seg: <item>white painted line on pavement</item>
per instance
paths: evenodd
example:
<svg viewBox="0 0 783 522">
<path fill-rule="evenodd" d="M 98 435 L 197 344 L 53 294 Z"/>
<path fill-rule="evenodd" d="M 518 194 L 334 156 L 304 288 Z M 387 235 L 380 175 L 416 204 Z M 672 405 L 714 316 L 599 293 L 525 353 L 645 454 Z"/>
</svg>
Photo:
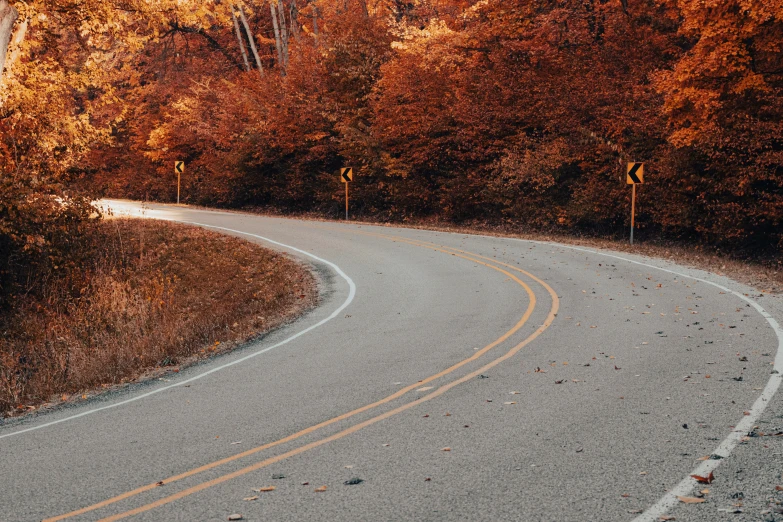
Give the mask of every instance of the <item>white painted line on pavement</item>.
<svg viewBox="0 0 783 522">
<path fill-rule="evenodd" d="M 349 294 L 345 301 L 330 315 L 317 323 L 293 335 L 278 343 L 184 380 L 116 403 L 85 411 L 78 414 L 35 426 L 0 435 L 0 439 L 38 430 L 86 416 L 105 410 L 119 407 L 192 382 L 245 361 L 289 343 L 294 340 L 323 325 L 336 317 L 352 303 L 356 293 L 356 286 L 352 279 L 347 275 L 335 264 L 305 251 L 273 240 L 262 236 L 237 230 L 192 222 L 169 219 L 175 221 L 231 232 L 256 238 L 275 245 L 297 252 L 329 266 L 349 284 Z"/>
<path fill-rule="evenodd" d="M 775 319 L 759 304 L 745 295 L 714 282 L 653 265 L 598 251 L 555 243 L 511 238 L 504 238 L 519 241 L 571 249 L 612 258 L 708 284 L 733 295 L 748 303 L 761 315 L 766 319 L 778 338 L 778 349 L 773 367 L 778 373 L 772 374 L 766 386 L 749 411 L 749 415 L 744 416 L 734 429 L 712 453 L 727 458 L 739 443 L 752 429 L 783 382 L 783 330 Z M 633 522 L 655 522 L 678 503 L 677 496 L 687 496 L 700 484 L 689 475 L 706 476 L 717 468 L 723 460 L 710 460 L 702 461 L 698 467 L 658 501 L 633 520 Z"/>
</svg>

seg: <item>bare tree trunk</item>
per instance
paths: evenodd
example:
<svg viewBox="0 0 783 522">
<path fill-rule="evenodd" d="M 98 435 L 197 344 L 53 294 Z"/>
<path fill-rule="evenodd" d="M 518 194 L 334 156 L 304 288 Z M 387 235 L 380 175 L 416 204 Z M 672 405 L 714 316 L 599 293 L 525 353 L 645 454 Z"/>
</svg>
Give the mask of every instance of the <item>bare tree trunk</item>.
<svg viewBox="0 0 783 522">
<path fill-rule="evenodd" d="M 10 72 L 14 65 L 18 60 L 21 53 L 21 45 L 26 35 L 29 25 L 29 19 L 25 19 L 22 23 L 18 24 L 16 31 L 14 33 L 8 48 L 10 52 L 6 59 L 5 66 L 9 70 L 9 74 L 5 76 L 6 78 L 10 77 Z"/>
<path fill-rule="evenodd" d="M 238 21 L 234 10 L 234 6 L 232 4 L 231 8 L 232 12 L 232 17 L 235 29 L 236 35 L 246 69 L 248 72 L 250 69 L 250 67 L 246 51 Z"/>
<path fill-rule="evenodd" d="M 239 11 L 242 22 L 243 25 L 247 34 L 248 40 L 259 72 L 263 77 L 263 69 L 255 41 L 255 37 L 251 31 L 249 25 L 247 21 L 246 16 L 242 7 L 240 7 Z"/>
<path fill-rule="evenodd" d="M 294 39 L 298 41 L 299 32 L 298 21 L 298 7 L 295 0 L 290 0 L 289 10 L 290 28 L 290 32 Z"/>
<path fill-rule="evenodd" d="M 12 29 L 14 24 L 18 17 L 18 11 L 13 7 L 9 5 L 7 0 L 0 0 L 0 80 L 2 80 L 8 47 L 12 34 Z"/>
<path fill-rule="evenodd" d="M 284 66 L 282 54 L 282 47 L 276 7 L 273 0 L 269 3 L 271 13 L 275 38 L 276 47 L 278 59 L 278 63 L 281 69 L 284 69 Z"/>
<path fill-rule="evenodd" d="M 278 6 L 278 10 L 280 18 L 282 51 L 283 57 L 284 65 L 286 68 L 288 64 L 289 52 L 289 36 L 288 32 L 284 6 L 282 0 L 277 0 Z"/>
</svg>

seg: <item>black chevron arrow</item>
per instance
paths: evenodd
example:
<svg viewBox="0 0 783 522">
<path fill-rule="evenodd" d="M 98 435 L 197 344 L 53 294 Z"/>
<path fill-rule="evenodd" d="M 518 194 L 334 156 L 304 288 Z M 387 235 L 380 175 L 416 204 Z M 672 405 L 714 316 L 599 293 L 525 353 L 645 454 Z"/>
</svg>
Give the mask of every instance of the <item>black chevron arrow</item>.
<svg viewBox="0 0 783 522">
<path fill-rule="evenodd" d="M 641 179 L 637 176 L 637 172 L 642 168 L 643 164 L 644 163 L 635 163 L 632 168 L 628 171 L 628 175 L 635 184 L 637 184 L 641 183 Z"/>
</svg>

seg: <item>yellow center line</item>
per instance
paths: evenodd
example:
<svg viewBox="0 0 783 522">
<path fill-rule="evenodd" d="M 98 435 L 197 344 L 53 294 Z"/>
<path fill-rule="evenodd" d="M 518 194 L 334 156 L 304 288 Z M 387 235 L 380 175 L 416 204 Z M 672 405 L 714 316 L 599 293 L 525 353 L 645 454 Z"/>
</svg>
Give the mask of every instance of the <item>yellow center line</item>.
<svg viewBox="0 0 783 522">
<path fill-rule="evenodd" d="M 452 388 L 476 377 L 512 357 L 527 345 L 539 336 L 552 324 L 559 309 L 559 299 L 553 289 L 542 280 L 529 274 L 536 281 L 544 287 L 550 295 L 552 302 L 551 308 L 545 321 L 536 331 L 521 342 L 510 349 L 507 353 L 459 379 L 443 385 L 436 390 L 425 396 L 343 430 L 330 436 L 310 443 L 227 474 L 191 487 L 174 494 L 126 512 L 104 518 L 99 522 L 111 522 L 148 511 L 165 505 L 193 494 L 236 478 L 339 439 L 433 399 L 443 394 Z M 521 272 L 525 271 L 509 265 L 507 266 Z"/>
<path fill-rule="evenodd" d="M 403 388 L 391 395 L 377 401 L 302 430 L 286 437 L 204 465 L 163 480 L 162 484 L 169 484 L 192 476 L 294 440 L 323 428 L 390 402 L 432 381 L 449 374 L 477 359 L 496 346 L 505 341 L 524 326 L 533 312 L 536 302 L 535 294 L 526 283 L 507 271 L 472 258 L 468 251 L 461 255 L 441 249 L 433 245 L 417 244 L 410 242 L 416 246 L 433 250 L 463 258 L 470 261 L 475 262 L 504 274 L 524 288 L 530 299 L 529 305 L 520 320 L 509 330 L 497 339 L 469 357 L 436 374 Z M 55 522 L 90 512 L 160 487 L 160 483 L 151 483 L 100 502 L 68 513 L 46 519 L 42 522 Z M 370 235 L 390 240 L 408 242 L 405 238 L 355 231 L 351 231 L 359 234 Z M 536 281 L 533 275 L 511 266 L 515 270 L 524 273 Z"/>
</svg>

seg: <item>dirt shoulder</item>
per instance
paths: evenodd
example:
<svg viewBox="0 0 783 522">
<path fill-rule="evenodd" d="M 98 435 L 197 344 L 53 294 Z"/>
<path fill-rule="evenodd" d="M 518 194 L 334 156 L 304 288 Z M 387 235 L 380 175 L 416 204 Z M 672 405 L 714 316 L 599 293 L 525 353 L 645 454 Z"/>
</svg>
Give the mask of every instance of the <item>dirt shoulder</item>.
<svg viewBox="0 0 783 522">
<path fill-rule="evenodd" d="M 79 277 L 54 278 L 46 283 L 43 295 L 19 297 L 12 311 L 0 317 L 0 416 L 20 414 L 62 401 L 82 400 L 92 390 L 106 388 L 168 371 L 178 371 L 180 366 L 227 350 L 296 318 L 317 303 L 317 283 L 308 269 L 291 258 L 246 241 L 199 228 L 159 221 L 135 219 L 109 219 L 98 224 L 88 235 L 89 260 L 80 270 Z"/>
</svg>

